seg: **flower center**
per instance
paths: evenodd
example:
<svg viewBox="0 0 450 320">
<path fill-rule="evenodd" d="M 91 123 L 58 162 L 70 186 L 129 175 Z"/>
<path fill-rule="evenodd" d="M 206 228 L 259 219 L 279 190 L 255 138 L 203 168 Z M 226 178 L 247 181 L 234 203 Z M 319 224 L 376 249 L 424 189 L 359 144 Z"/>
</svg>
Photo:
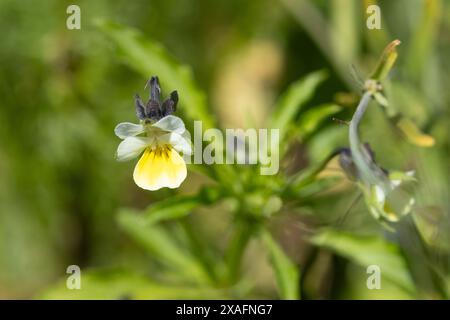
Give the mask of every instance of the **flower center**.
<svg viewBox="0 0 450 320">
<path fill-rule="evenodd" d="M 154 153 L 155 155 L 155 157 L 162 157 L 169 158 L 170 156 L 170 152 L 173 146 L 166 144 L 162 145 L 154 145 L 150 147 L 150 151 Z"/>
</svg>

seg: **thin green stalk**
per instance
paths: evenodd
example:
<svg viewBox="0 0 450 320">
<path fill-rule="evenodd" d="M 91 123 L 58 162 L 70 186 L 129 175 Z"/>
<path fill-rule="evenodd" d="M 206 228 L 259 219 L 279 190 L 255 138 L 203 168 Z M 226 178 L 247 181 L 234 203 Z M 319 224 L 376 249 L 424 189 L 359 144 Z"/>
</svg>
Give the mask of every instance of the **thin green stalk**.
<svg viewBox="0 0 450 320">
<path fill-rule="evenodd" d="M 242 258 L 248 243 L 252 236 L 253 232 L 253 228 L 245 221 L 239 221 L 236 225 L 235 232 L 230 242 L 226 256 L 226 260 L 228 268 L 228 279 L 230 283 L 234 283 L 237 281 L 240 271 Z"/>
<path fill-rule="evenodd" d="M 349 127 L 349 138 L 351 151 L 353 160 L 358 168 L 359 174 L 363 175 L 363 180 L 375 185 L 375 184 L 385 186 L 388 190 L 388 186 L 382 177 L 384 176 L 381 171 L 378 175 L 379 168 L 373 165 L 367 151 L 363 149 L 359 138 L 358 129 L 363 116 L 367 109 L 373 95 L 371 91 L 366 91 L 363 95 L 351 120 Z"/>
</svg>

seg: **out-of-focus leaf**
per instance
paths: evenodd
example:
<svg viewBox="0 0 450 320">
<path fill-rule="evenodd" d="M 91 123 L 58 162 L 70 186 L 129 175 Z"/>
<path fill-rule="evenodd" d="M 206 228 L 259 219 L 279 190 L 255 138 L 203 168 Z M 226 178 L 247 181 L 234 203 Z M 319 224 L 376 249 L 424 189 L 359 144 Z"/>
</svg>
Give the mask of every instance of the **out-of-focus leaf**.
<svg viewBox="0 0 450 320">
<path fill-rule="evenodd" d="M 417 125 L 421 126 L 427 124 L 429 120 L 430 114 L 427 112 L 431 107 L 432 102 L 427 100 L 423 93 L 419 91 L 413 86 L 406 83 L 391 82 L 388 86 L 384 86 L 386 92 L 386 96 L 389 97 L 389 104 L 386 110 L 388 117 L 395 119 L 400 114 L 414 121 Z"/>
<path fill-rule="evenodd" d="M 336 113 L 340 111 L 341 107 L 335 104 L 324 104 L 311 109 L 303 113 L 299 122 L 298 127 L 298 132 L 304 136 L 310 134 L 315 131 L 322 121 L 331 115 Z"/>
<path fill-rule="evenodd" d="M 336 153 L 332 153 L 321 161 L 298 172 L 290 179 L 289 188 L 292 192 L 296 193 L 315 180 L 317 176 L 327 165 L 331 159 L 335 157 Z"/>
<path fill-rule="evenodd" d="M 330 39 L 331 39 L 333 54 L 341 65 L 348 65 L 353 62 L 354 62 L 358 52 L 359 38 L 359 30 L 358 25 L 359 21 L 355 18 L 360 16 L 356 14 L 357 1 L 349 0 L 331 0 L 330 7 L 331 23 L 329 32 L 331 35 Z"/>
<path fill-rule="evenodd" d="M 420 21 L 414 25 L 416 28 L 415 32 L 412 32 L 412 39 L 410 47 L 408 51 L 410 53 L 407 55 L 408 61 L 408 68 L 416 78 L 421 76 L 423 68 L 430 59 L 430 53 L 435 49 L 435 40 L 439 32 L 439 29 L 442 17 L 444 11 L 442 2 L 439 0 L 426 0 L 422 2 L 424 8 L 420 11 L 421 15 Z"/>
<path fill-rule="evenodd" d="M 145 221 L 149 224 L 153 224 L 163 220 L 167 220 L 180 218 L 186 216 L 191 213 L 192 210 L 201 205 L 205 204 L 209 204 L 215 201 L 219 198 L 219 191 L 215 188 L 211 187 L 207 189 L 202 189 L 202 191 L 195 195 L 177 195 L 170 197 L 151 205 L 141 213 L 145 216 Z"/>
<path fill-rule="evenodd" d="M 448 213 L 445 213 L 440 207 L 434 206 L 418 207 L 413 213 L 413 217 L 418 230 L 420 233 L 422 238 L 428 245 L 441 251 L 450 252 L 450 234 L 447 232 L 450 228 L 450 221 L 448 217 Z"/>
<path fill-rule="evenodd" d="M 149 40 L 142 34 L 136 30 L 111 22 L 102 20 L 97 22 L 100 28 L 117 46 L 125 62 L 133 68 L 139 73 L 146 77 L 153 75 L 159 76 L 162 87 L 168 90 L 177 90 L 180 97 L 180 104 L 184 106 L 181 110 L 192 120 L 201 120 L 203 127 L 207 128 L 212 127 L 214 122 L 207 107 L 205 94 L 200 90 L 195 82 L 191 69 L 185 65 L 181 65 L 173 59 L 170 55 L 159 43 Z"/>
<path fill-rule="evenodd" d="M 237 223 L 234 233 L 229 243 L 226 255 L 226 259 L 229 273 L 228 277 L 230 282 L 233 283 L 237 280 L 241 270 L 241 265 L 242 257 L 244 253 L 250 239 L 253 234 L 254 228 L 246 223 Z"/>
<path fill-rule="evenodd" d="M 280 295 L 282 299 L 289 299 L 291 300 L 300 298 L 300 291 L 299 287 L 300 273 L 297 267 L 286 255 L 267 230 L 263 230 L 261 235 L 264 243 L 269 253 L 271 261 L 278 285 Z"/>
<path fill-rule="evenodd" d="M 429 135 L 422 133 L 418 127 L 410 120 L 406 118 L 402 118 L 397 122 L 397 126 L 402 132 L 406 138 L 409 142 L 422 147 L 430 147 L 434 145 L 435 141 L 433 137 Z"/>
<path fill-rule="evenodd" d="M 331 27 L 326 17 L 321 11 L 318 4 L 312 1 L 304 0 L 281 0 L 281 3 L 285 6 L 287 10 L 310 36 L 320 49 L 323 55 L 327 57 L 328 61 L 332 64 L 335 70 L 339 75 L 347 84 L 349 86 L 357 89 L 348 73 L 348 65 L 342 63 L 342 61 L 335 55 L 331 45 L 332 41 L 331 36 L 335 36 L 330 33 Z"/>
<path fill-rule="evenodd" d="M 152 205 L 142 213 L 146 216 L 147 222 L 151 223 L 155 223 L 161 220 L 173 219 L 180 218 L 186 216 L 191 213 L 192 210 L 200 205 L 200 200 L 198 196 L 173 196 L 175 197 L 170 197 L 162 201 L 156 203 Z"/>
<path fill-rule="evenodd" d="M 206 299 L 225 299 L 230 297 L 224 290 L 217 290 L 205 287 L 164 285 L 153 282 L 147 277 L 124 271 L 98 270 L 94 271 L 81 271 L 81 290 L 69 290 L 66 286 L 66 282 L 62 281 L 56 285 L 46 290 L 37 297 L 41 299 L 57 299 L 70 300 L 85 299 L 89 300 L 100 299 L 112 300 L 117 299 Z"/>
<path fill-rule="evenodd" d="M 126 232 L 137 242 L 151 255 L 162 262 L 169 268 L 175 269 L 184 276 L 197 282 L 203 283 L 208 281 L 208 275 L 199 261 L 197 260 L 176 242 L 165 229 L 157 225 L 149 225 L 144 216 L 125 210 L 121 210 L 118 215 L 118 222 L 121 228 Z"/>
<path fill-rule="evenodd" d="M 312 96 L 319 84 L 325 80 L 327 75 L 325 71 L 317 71 L 308 75 L 292 84 L 282 96 L 276 106 L 271 121 L 271 128 L 280 128 L 280 140 L 282 140 L 286 132 L 286 128 L 290 125 L 299 111 Z"/>
<path fill-rule="evenodd" d="M 342 147 L 348 145 L 348 136 L 347 134 L 348 130 L 346 125 L 336 123 L 336 125 L 322 128 L 322 129 L 315 132 L 315 134 L 310 136 L 308 143 L 308 147 L 309 159 L 311 163 L 318 163 L 323 161 L 325 156 L 330 154 Z"/>
<path fill-rule="evenodd" d="M 406 292 L 412 295 L 415 293 L 415 288 L 406 263 L 397 245 L 386 241 L 380 237 L 376 236 L 363 236 L 329 229 L 325 229 L 315 235 L 311 240 L 315 244 L 327 248 L 363 267 L 366 268 L 370 265 L 376 265 L 380 267 L 382 279 L 384 278 L 395 284 Z"/>
<path fill-rule="evenodd" d="M 308 197 L 318 196 L 327 192 L 332 188 L 339 184 L 342 180 L 344 178 L 339 176 L 335 176 L 323 177 L 319 177 L 310 183 L 306 185 L 301 188 L 292 189 L 290 194 L 285 195 L 292 198 L 290 199 L 300 199 L 307 200 Z"/>
</svg>

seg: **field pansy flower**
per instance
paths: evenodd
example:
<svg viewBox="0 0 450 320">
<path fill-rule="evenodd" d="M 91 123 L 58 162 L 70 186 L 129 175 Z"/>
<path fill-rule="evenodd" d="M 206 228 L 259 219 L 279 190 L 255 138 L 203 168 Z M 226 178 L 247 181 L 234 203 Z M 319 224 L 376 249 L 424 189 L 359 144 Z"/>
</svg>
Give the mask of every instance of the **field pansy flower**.
<svg viewBox="0 0 450 320">
<path fill-rule="evenodd" d="M 161 91 L 157 77 L 152 77 L 147 84 L 150 88 L 150 97 L 145 106 L 138 95 L 135 96 L 136 114 L 141 123 L 137 124 L 127 122 L 119 123 L 115 129 L 115 134 L 123 140 L 117 148 L 117 161 L 127 161 L 135 158 L 142 154 L 134 170 L 133 177 L 136 184 L 141 188 L 153 191 L 164 187 L 177 188 L 185 179 L 187 175 L 186 163 L 181 155 L 190 155 L 192 151 L 188 133 L 182 120 L 172 114 L 176 109 L 178 98 L 177 92 L 173 91 L 168 98 L 161 103 L 160 101 Z"/>
<path fill-rule="evenodd" d="M 400 40 L 394 40 L 386 47 L 376 68 L 369 79 L 364 84 L 364 93 L 349 124 L 349 136 L 350 148 L 344 148 L 340 150 L 339 162 L 346 174 L 351 180 L 355 181 L 363 193 L 365 201 L 372 215 L 385 226 L 390 229 L 388 222 L 396 222 L 404 215 L 410 213 L 415 202 L 415 198 L 409 194 L 404 186 L 406 181 L 414 181 L 414 171 L 404 172 L 388 172 L 376 163 L 374 154 L 369 145 L 361 143 L 359 138 L 358 131 L 359 124 L 371 100 L 375 99 L 380 105 L 387 106 L 387 100 L 382 93 L 383 89 L 381 82 L 385 79 L 392 68 L 397 57 L 396 47 L 400 44 Z"/>
<path fill-rule="evenodd" d="M 408 214 L 411 210 L 415 202 L 414 198 L 408 194 L 404 187 L 406 182 L 415 180 L 413 171 L 402 172 L 398 171 L 393 171 L 389 172 L 376 164 L 373 153 L 368 144 L 364 144 L 370 165 L 372 173 L 371 179 L 367 175 L 363 174 L 364 170 L 369 170 L 367 166 L 357 166 L 354 161 L 350 148 L 341 148 L 339 160 L 341 166 L 349 179 L 355 182 L 362 191 L 367 206 L 374 217 L 381 222 L 397 222 L 403 216 Z"/>
<path fill-rule="evenodd" d="M 404 188 L 405 182 L 414 180 L 414 171 L 404 172 L 395 171 L 389 172 L 380 166 L 375 161 L 375 157 L 373 152 L 368 144 L 361 144 L 358 135 L 358 125 L 372 97 L 371 92 L 366 92 L 363 96 L 350 124 L 349 132 L 350 148 L 341 148 L 339 161 L 341 166 L 349 178 L 357 183 L 363 193 L 365 201 L 372 215 L 386 226 L 386 222 L 397 222 L 404 215 L 408 214 L 411 210 L 416 200 Z"/>
</svg>

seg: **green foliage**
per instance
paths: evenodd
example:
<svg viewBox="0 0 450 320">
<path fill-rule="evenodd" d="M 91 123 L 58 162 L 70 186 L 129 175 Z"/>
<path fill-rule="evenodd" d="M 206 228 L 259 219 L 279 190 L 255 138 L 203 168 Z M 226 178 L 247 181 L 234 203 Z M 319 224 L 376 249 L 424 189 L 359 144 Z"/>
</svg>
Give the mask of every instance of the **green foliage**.
<svg viewBox="0 0 450 320">
<path fill-rule="evenodd" d="M 87 300 L 104 299 L 112 300 L 145 299 L 203 299 L 206 295 L 210 299 L 225 299 L 229 296 L 227 292 L 223 290 L 214 290 L 210 288 L 199 288 L 191 286 L 162 285 L 151 281 L 147 276 L 130 273 L 125 271 L 99 270 L 95 271 L 88 271 L 82 275 L 81 290 L 68 290 L 64 281 L 56 286 L 44 292 L 38 297 L 42 299 L 74 300 L 81 299 Z"/>
<path fill-rule="evenodd" d="M 192 70 L 188 66 L 177 63 L 161 45 L 154 41 L 150 41 L 139 32 L 116 23 L 105 21 L 99 21 L 98 25 L 103 32 L 110 37 L 113 42 L 117 45 L 119 52 L 125 62 L 145 77 L 152 75 L 157 75 L 160 77 L 162 86 L 166 88 L 173 88 L 179 91 L 179 95 L 183 97 L 181 104 L 184 108 L 182 109 L 190 119 L 202 121 L 205 128 L 212 127 L 214 122 L 207 108 L 205 94 L 198 87 L 193 79 Z"/>
<path fill-rule="evenodd" d="M 304 136 L 313 133 L 325 119 L 330 119 L 330 116 L 337 113 L 343 109 L 340 106 L 335 104 L 325 104 L 313 108 L 303 113 L 301 118 L 298 123 L 297 128 L 298 132 L 304 135 Z"/>
<path fill-rule="evenodd" d="M 317 87 L 326 77 L 326 73 L 323 71 L 319 71 L 308 75 L 308 76 L 297 81 L 290 86 L 286 92 L 280 99 L 276 106 L 274 113 L 271 118 L 270 126 L 273 128 L 280 128 L 280 140 L 283 140 L 286 129 L 294 120 L 299 111 L 304 105 L 313 95 Z"/>
<path fill-rule="evenodd" d="M 410 276 L 406 262 L 397 245 L 386 241 L 378 236 L 362 236 L 346 232 L 340 232 L 329 229 L 321 231 L 310 240 L 315 244 L 327 248 L 334 251 L 338 254 L 347 258 L 365 268 L 371 265 L 376 265 L 380 267 L 382 278 L 392 282 L 409 294 L 413 295 L 415 291 L 414 285 Z"/>
<path fill-rule="evenodd" d="M 126 232 L 150 254 L 165 264 L 168 268 L 172 268 L 176 270 L 185 277 L 194 279 L 203 283 L 207 278 L 201 265 L 176 242 L 166 230 L 159 226 L 153 225 L 148 225 L 144 219 L 140 216 L 123 210 L 118 216 L 118 223 Z"/>
<path fill-rule="evenodd" d="M 61 17 L 67 5 L 57 0 L 46 1 L 38 6 L 27 0 L 0 2 L 0 26 L 6 31 L 0 44 L 0 140 L 0 298 L 91 299 L 225 299 L 406 298 L 449 299 L 450 288 L 448 175 L 449 141 L 449 68 L 445 61 L 450 53 L 445 31 L 450 27 L 449 3 L 438 0 L 359 1 L 261 0 L 256 4 L 241 2 L 199 0 L 195 6 L 181 1 L 136 1 L 131 5 L 122 1 L 82 1 L 82 31 L 67 31 Z M 192 121 L 201 120 L 204 129 L 240 121 L 216 111 L 226 99 L 230 114 L 256 115 L 263 127 L 280 128 L 280 172 L 273 176 L 260 176 L 259 165 L 189 165 L 188 179 L 179 189 L 145 193 L 132 182 L 133 163 L 115 163 L 114 156 L 119 141 L 112 132 L 118 122 L 135 120 L 133 93 L 142 91 L 147 78 L 157 74 L 165 91 L 178 90 L 180 99 L 177 113 L 192 131 Z M 337 151 L 348 146 L 347 127 L 332 120 L 333 116 L 349 121 L 362 88 L 350 78 L 350 63 L 367 78 L 386 44 L 397 37 L 402 41 L 395 66 L 375 98 L 382 105 L 370 104 L 360 128 L 361 142 L 370 141 L 380 167 L 416 171 L 416 183 L 410 187 L 416 201 L 410 220 L 400 220 L 390 234 L 383 233 L 360 197 L 360 191 L 345 178 L 336 158 Z M 365 290 L 367 265 L 380 265 L 384 285 L 379 294 Z M 369 30 L 364 27 L 368 4 L 379 4 L 382 10 L 382 30 Z M 82 266 L 82 290 L 66 289 L 66 266 L 73 264 Z M 392 55 L 379 69 L 382 79 L 392 66 Z"/>
<path fill-rule="evenodd" d="M 299 272 L 298 267 L 293 264 L 291 260 L 290 260 L 272 237 L 268 231 L 264 231 L 261 236 L 264 243 L 268 250 L 280 291 L 280 295 L 282 299 L 299 299 L 299 288 L 300 276 Z"/>
</svg>

